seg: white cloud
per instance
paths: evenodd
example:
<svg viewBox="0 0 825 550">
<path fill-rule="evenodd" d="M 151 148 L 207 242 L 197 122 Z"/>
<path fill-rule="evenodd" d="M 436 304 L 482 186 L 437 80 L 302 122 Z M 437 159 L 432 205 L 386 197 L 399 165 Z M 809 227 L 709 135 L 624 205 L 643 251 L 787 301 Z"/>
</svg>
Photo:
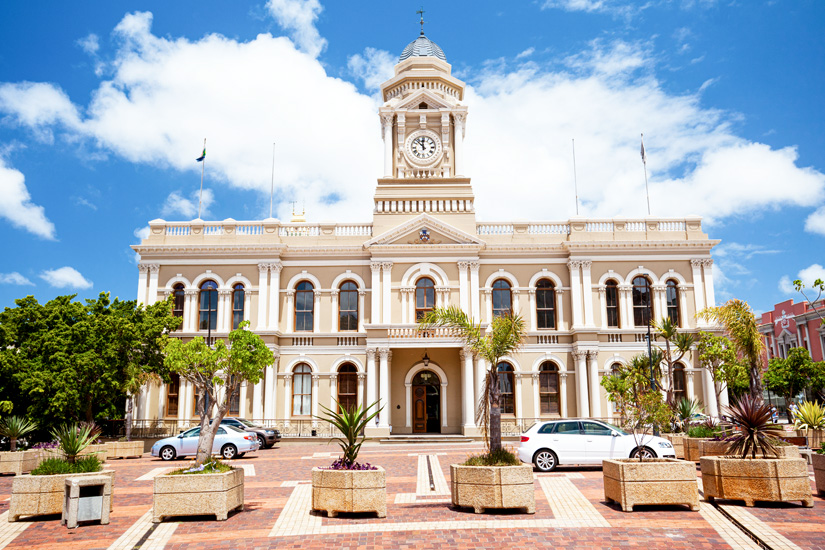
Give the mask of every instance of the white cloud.
<svg viewBox="0 0 825 550">
<path fill-rule="evenodd" d="M 85 52 L 88 54 L 93 55 L 97 54 L 100 47 L 99 42 L 99 38 L 96 34 L 92 33 L 82 38 L 77 41 L 78 46 Z"/>
<path fill-rule="evenodd" d="M 0 284 L 27 285 L 34 286 L 33 282 L 24 276 L 17 272 L 13 272 L 9 273 L 0 273 Z"/>
<path fill-rule="evenodd" d="M 318 0 L 268 0 L 267 7 L 271 14 L 282 28 L 290 33 L 293 39 L 300 49 L 313 57 L 317 57 L 326 47 L 327 41 L 321 37 L 315 26 L 316 20 L 323 9 Z"/>
<path fill-rule="evenodd" d="M 567 11 L 576 11 L 593 12 L 606 10 L 611 3 L 600 0 L 546 0 L 542 6 L 542 9 L 561 9 Z"/>
<path fill-rule="evenodd" d="M 76 131 L 80 129 L 80 118 L 77 110 L 67 95 L 60 89 L 52 84 L 27 82 L 0 84 L 0 110 L 14 115 L 14 120 L 19 124 L 32 130 L 40 140 L 49 143 L 53 140 L 52 126 L 63 126 L 70 130 Z"/>
<path fill-rule="evenodd" d="M 520 52 L 516 57 L 516 59 L 521 59 L 532 56 L 535 52 L 535 48 L 534 47 L 530 47 Z"/>
<path fill-rule="evenodd" d="M 354 54 L 348 58 L 348 67 L 350 72 L 357 78 L 363 81 L 365 87 L 369 90 L 379 90 L 381 84 L 393 76 L 394 72 L 393 68 L 397 62 L 398 58 L 386 51 L 369 47 L 364 50 L 364 54 Z"/>
<path fill-rule="evenodd" d="M 825 281 L 825 267 L 815 263 L 799 271 L 797 275 L 794 279 L 799 279 L 808 289 L 812 288 L 814 282 L 818 279 Z M 790 277 L 786 275 L 781 277 L 778 286 L 781 291 L 786 294 L 797 294 Z"/>
<path fill-rule="evenodd" d="M 149 237 L 150 233 L 150 229 L 148 225 L 140 228 L 136 228 L 133 233 L 136 238 L 141 241 Z"/>
<path fill-rule="evenodd" d="M 176 191 L 172 192 L 167 198 L 162 208 L 162 216 L 168 216 L 178 214 L 183 216 L 186 219 L 195 219 L 198 215 L 198 211 L 199 201 L 201 204 L 201 218 L 209 215 L 209 206 L 214 202 L 214 195 L 212 190 L 207 188 L 203 190 L 203 195 L 199 198 L 199 189 L 190 194 L 191 198 L 187 198 Z"/>
<path fill-rule="evenodd" d="M 806 218 L 805 225 L 805 230 L 812 233 L 816 233 L 825 236 L 825 206 L 821 206 Z"/>
<path fill-rule="evenodd" d="M 83 275 L 73 268 L 68 266 L 66 266 L 52 270 L 46 270 L 41 273 L 40 277 L 53 287 L 59 288 L 88 289 L 92 287 L 93 283 L 82 276 Z"/>
<path fill-rule="evenodd" d="M 46 217 L 44 208 L 31 202 L 31 197 L 25 183 L 25 178 L 23 173 L 6 165 L 4 159 L 0 156 L 0 217 L 5 218 L 14 226 L 28 231 L 45 239 L 55 240 L 55 228 L 52 222 Z"/>
</svg>

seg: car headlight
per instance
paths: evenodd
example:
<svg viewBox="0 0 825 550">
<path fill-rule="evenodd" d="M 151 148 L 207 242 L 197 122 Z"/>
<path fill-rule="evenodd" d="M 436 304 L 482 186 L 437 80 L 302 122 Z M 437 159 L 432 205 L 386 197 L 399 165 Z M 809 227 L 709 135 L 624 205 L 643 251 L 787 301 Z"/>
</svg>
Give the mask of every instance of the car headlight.
<svg viewBox="0 0 825 550">
<path fill-rule="evenodd" d="M 266 430 L 266 432 L 265 433 L 269 435 L 274 435 L 275 433 L 275 431 L 273 430 Z"/>
<path fill-rule="evenodd" d="M 670 442 L 666 441 L 662 441 L 658 443 L 658 444 L 660 448 L 672 448 L 672 444 Z"/>
</svg>

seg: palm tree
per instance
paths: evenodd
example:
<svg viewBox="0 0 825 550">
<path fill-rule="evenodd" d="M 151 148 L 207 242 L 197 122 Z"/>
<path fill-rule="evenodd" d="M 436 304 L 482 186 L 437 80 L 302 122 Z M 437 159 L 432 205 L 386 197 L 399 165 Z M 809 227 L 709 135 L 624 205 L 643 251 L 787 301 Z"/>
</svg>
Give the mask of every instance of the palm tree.
<svg viewBox="0 0 825 550">
<path fill-rule="evenodd" d="M 501 358 L 516 352 L 521 348 L 526 337 L 526 330 L 523 318 L 518 315 L 499 316 L 494 318 L 485 332 L 480 323 L 475 323 L 466 313 L 456 306 L 452 306 L 445 308 L 437 308 L 429 312 L 419 320 L 419 331 L 434 326 L 441 326 L 454 329 L 469 349 L 489 363 L 489 369 L 486 374 L 483 395 L 480 400 L 477 416 L 488 436 L 488 451 L 492 454 L 501 450 L 501 424 L 500 401 L 501 392 L 496 369 Z"/>
<path fill-rule="evenodd" d="M 762 400 L 762 352 L 764 347 L 761 335 L 758 330 L 758 324 L 752 309 L 746 302 L 736 299 L 732 299 L 721 306 L 707 308 L 699 312 L 696 316 L 709 320 L 718 322 L 723 326 L 739 357 L 743 358 L 748 365 L 749 373 L 749 395 L 756 400 Z"/>
<path fill-rule="evenodd" d="M 16 451 L 17 440 L 27 434 L 33 431 L 37 428 L 37 423 L 18 416 L 10 416 L 0 422 L 0 435 L 8 437 L 10 441 L 10 451 Z"/>
<path fill-rule="evenodd" d="M 674 365 L 679 362 L 695 343 L 695 336 L 685 333 L 680 333 L 676 324 L 668 317 L 664 317 L 659 322 L 653 321 L 652 326 L 655 331 L 655 337 L 661 337 L 664 341 L 665 347 L 663 355 L 664 362 L 667 364 L 667 385 L 666 389 L 667 401 L 672 406 L 675 402 L 673 395 L 674 391 Z M 673 356 L 674 352 L 678 355 Z"/>
</svg>

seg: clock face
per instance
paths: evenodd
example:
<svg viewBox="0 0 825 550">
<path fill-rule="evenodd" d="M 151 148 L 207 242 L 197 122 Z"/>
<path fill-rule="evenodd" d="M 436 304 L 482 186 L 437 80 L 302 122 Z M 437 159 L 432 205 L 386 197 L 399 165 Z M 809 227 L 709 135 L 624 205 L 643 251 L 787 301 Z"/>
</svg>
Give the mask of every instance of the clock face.
<svg viewBox="0 0 825 550">
<path fill-rule="evenodd" d="M 435 132 L 425 129 L 415 131 L 415 132 L 408 136 L 405 143 L 405 154 L 408 160 L 413 164 L 420 167 L 424 167 L 431 166 L 438 162 L 442 156 L 442 145 L 438 136 Z"/>
<path fill-rule="evenodd" d="M 411 144 L 411 151 L 418 159 L 428 159 L 435 155 L 437 148 L 436 142 L 429 136 L 423 135 L 414 138 Z"/>
</svg>

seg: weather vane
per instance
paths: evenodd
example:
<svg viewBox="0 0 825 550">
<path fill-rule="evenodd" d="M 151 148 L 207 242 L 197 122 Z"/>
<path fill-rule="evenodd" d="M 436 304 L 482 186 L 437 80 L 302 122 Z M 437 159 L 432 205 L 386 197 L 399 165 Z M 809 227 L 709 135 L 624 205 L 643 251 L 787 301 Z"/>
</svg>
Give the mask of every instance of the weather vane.
<svg viewBox="0 0 825 550">
<path fill-rule="evenodd" d="M 424 24 L 425 22 L 423 18 L 423 15 L 425 12 L 422 5 L 421 9 L 416 12 L 416 13 L 420 15 L 421 34 L 423 37 L 424 33 Z"/>
</svg>

